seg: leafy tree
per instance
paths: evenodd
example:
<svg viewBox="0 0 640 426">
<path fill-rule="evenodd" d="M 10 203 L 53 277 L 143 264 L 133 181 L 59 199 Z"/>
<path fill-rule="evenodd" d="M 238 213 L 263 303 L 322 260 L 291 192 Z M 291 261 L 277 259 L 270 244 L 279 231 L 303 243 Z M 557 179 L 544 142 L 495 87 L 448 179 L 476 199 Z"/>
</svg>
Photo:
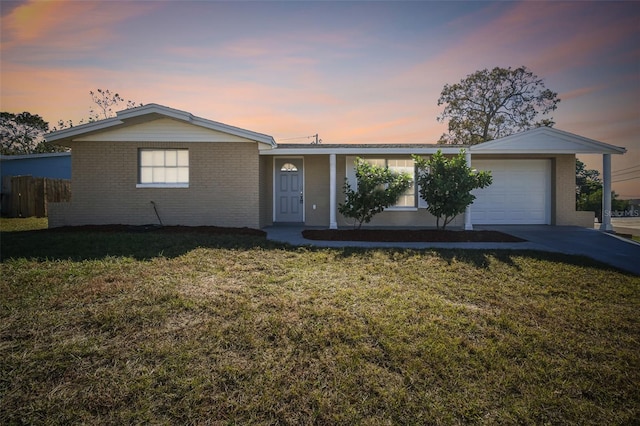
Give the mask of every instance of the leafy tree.
<svg viewBox="0 0 640 426">
<path fill-rule="evenodd" d="M 473 171 L 466 163 L 464 149 L 457 156 L 450 158 L 445 157 L 439 149 L 429 160 L 416 155 L 413 156 L 416 165 L 420 196 L 428 203 L 427 210 L 436 217 L 436 226 L 440 229 L 440 219 L 443 219 L 442 230 L 458 215 L 463 213 L 476 197 L 470 192 L 474 189 L 486 187 L 492 183 L 491 173 L 487 171 Z"/>
<path fill-rule="evenodd" d="M 600 195 L 602 195 L 602 183 L 599 177 L 599 171 L 591 169 L 586 169 L 586 165 L 578 159 L 576 159 L 576 210 L 585 210 L 589 211 L 595 209 L 587 208 L 587 201 L 596 191 L 600 190 Z"/>
<path fill-rule="evenodd" d="M 52 152 L 60 151 L 65 149 L 44 142 L 44 135 L 49 129 L 49 125 L 43 118 L 36 114 L 35 115 L 28 112 L 24 112 L 17 114 L 6 112 L 0 112 L 0 131 L 1 143 L 0 150 L 2 154 L 9 155 L 14 155 L 35 153 Z"/>
<path fill-rule="evenodd" d="M 553 118 L 546 118 L 539 121 L 534 121 L 539 114 L 546 114 L 556 109 L 560 100 L 555 92 L 545 88 L 543 81 L 522 65 L 516 69 L 495 67 L 491 70 L 485 69 L 477 71 L 455 84 L 445 84 L 437 104 L 446 106 L 438 119 L 439 123 L 448 119 L 448 133 L 441 136 L 439 143 L 464 144 L 475 144 L 510 135 L 516 132 L 540 126 L 554 126 Z"/>
<path fill-rule="evenodd" d="M 580 208 L 579 210 L 595 212 L 596 217 L 600 223 L 602 223 L 603 211 L 602 203 L 603 193 L 603 188 L 601 186 L 596 190 L 588 194 L 585 194 L 581 201 Z M 611 199 L 611 211 L 623 211 L 629 209 L 629 200 L 621 200 L 617 199 L 618 195 L 612 190 Z"/>
<path fill-rule="evenodd" d="M 602 205 L 603 185 L 599 177 L 600 173 L 596 170 L 592 169 L 587 169 L 584 163 L 576 158 L 576 210 L 583 211 L 594 211 L 599 222 L 602 222 L 603 209 Z M 614 211 L 623 211 L 629 208 L 629 200 L 618 200 L 616 192 L 612 191 L 611 202 L 611 209 Z"/>
<path fill-rule="evenodd" d="M 338 209 L 340 213 L 347 217 L 355 219 L 354 228 L 360 229 L 363 223 L 369 223 L 374 216 L 397 202 L 401 195 L 412 185 L 412 177 L 405 173 L 400 174 L 392 171 L 388 168 L 370 164 L 361 158 L 356 158 L 356 170 L 357 188 L 353 189 L 346 178 L 344 188 L 346 202 L 340 204 Z"/>
</svg>

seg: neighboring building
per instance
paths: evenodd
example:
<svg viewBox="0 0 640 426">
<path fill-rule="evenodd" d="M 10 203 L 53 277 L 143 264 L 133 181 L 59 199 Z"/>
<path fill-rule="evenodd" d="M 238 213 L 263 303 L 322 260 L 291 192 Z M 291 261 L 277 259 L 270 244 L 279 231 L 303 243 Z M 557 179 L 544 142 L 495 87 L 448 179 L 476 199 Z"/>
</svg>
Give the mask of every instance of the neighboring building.
<svg viewBox="0 0 640 426">
<path fill-rule="evenodd" d="M 624 154 L 625 149 L 555 129 L 543 127 L 470 147 L 460 146 L 415 144 L 353 145 L 279 145 L 269 136 L 193 116 L 189 113 L 153 104 L 119 112 L 116 117 L 47 134 L 47 141 L 72 148 L 72 202 L 49 204 L 49 226 L 96 224 L 123 224 L 140 225 L 158 222 L 154 205 L 165 225 L 253 227 L 259 228 L 277 223 L 297 223 L 313 226 L 336 227 L 349 225 L 349 221 L 338 213 L 337 206 L 344 197 L 342 190 L 345 179 L 354 179 L 353 162 L 358 156 L 397 170 L 413 171 L 412 154 L 428 156 L 440 149 L 445 154 L 456 154 L 464 147 L 467 151 L 467 160 L 474 168 L 491 170 L 494 180 L 492 186 L 475 192 L 477 198 L 466 214 L 456 218 L 453 224 L 469 229 L 475 224 L 537 224 L 593 226 L 593 212 L 575 212 L 575 155 L 579 153 L 603 153 L 604 165 L 610 164 L 610 154 Z M 435 226 L 435 218 L 427 212 L 416 188 L 411 188 L 397 205 L 376 216 L 369 226 Z M 605 167 L 604 186 L 611 181 Z"/>
<path fill-rule="evenodd" d="M 56 153 L 28 154 L 26 155 L 0 155 L 0 173 L 2 177 L 7 176 L 17 176 L 30 175 L 36 177 L 44 177 L 58 179 L 71 179 L 71 152 L 58 152 Z"/>
</svg>

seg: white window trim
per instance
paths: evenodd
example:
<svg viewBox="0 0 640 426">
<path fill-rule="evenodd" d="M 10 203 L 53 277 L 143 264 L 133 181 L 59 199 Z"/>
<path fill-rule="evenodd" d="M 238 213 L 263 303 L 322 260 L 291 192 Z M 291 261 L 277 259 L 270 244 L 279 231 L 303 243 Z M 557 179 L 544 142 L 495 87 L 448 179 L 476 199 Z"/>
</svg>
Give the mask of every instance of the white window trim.
<svg viewBox="0 0 640 426">
<path fill-rule="evenodd" d="M 136 183 L 136 188 L 189 188 L 189 183 L 138 183 L 137 185 Z"/>
<path fill-rule="evenodd" d="M 393 207 L 389 207 L 385 208 L 385 211 L 418 211 L 418 207 L 400 206 L 391 206 Z"/>
<path fill-rule="evenodd" d="M 136 184 L 136 188 L 189 188 L 190 180 L 190 154 L 188 148 L 138 148 L 138 180 Z M 187 166 L 188 176 L 188 182 L 140 182 L 141 176 L 142 165 L 141 164 L 141 151 L 186 151 L 187 153 L 188 164 Z"/>
</svg>

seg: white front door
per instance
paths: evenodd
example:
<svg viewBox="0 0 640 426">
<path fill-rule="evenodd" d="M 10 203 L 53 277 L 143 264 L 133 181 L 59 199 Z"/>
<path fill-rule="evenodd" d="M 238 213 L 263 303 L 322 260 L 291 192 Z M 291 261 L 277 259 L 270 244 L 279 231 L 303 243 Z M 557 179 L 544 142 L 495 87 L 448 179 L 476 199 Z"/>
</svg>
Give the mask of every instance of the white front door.
<svg viewBox="0 0 640 426">
<path fill-rule="evenodd" d="M 494 181 L 489 187 L 472 191 L 476 198 L 471 206 L 472 224 L 550 224 L 551 188 L 551 161 L 543 159 L 512 159 L 494 160 L 472 159 L 472 167 L 479 170 L 490 170 Z"/>
<path fill-rule="evenodd" d="M 300 158 L 290 159 L 292 158 L 275 159 L 275 222 L 303 222 L 304 193 L 303 178 L 303 160 Z"/>
</svg>

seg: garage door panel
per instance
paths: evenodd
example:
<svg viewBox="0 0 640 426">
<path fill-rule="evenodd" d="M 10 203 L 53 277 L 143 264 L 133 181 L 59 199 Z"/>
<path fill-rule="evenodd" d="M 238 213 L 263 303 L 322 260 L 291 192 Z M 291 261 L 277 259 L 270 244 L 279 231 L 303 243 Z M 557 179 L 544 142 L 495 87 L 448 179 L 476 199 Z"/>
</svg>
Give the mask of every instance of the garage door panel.
<svg viewBox="0 0 640 426">
<path fill-rule="evenodd" d="M 471 208 L 473 224 L 548 224 L 550 216 L 550 160 L 472 160 L 473 167 L 479 170 L 491 170 L 494 182 L 489 187 L 472 192 L 477 197 Z"/>
</svg>

